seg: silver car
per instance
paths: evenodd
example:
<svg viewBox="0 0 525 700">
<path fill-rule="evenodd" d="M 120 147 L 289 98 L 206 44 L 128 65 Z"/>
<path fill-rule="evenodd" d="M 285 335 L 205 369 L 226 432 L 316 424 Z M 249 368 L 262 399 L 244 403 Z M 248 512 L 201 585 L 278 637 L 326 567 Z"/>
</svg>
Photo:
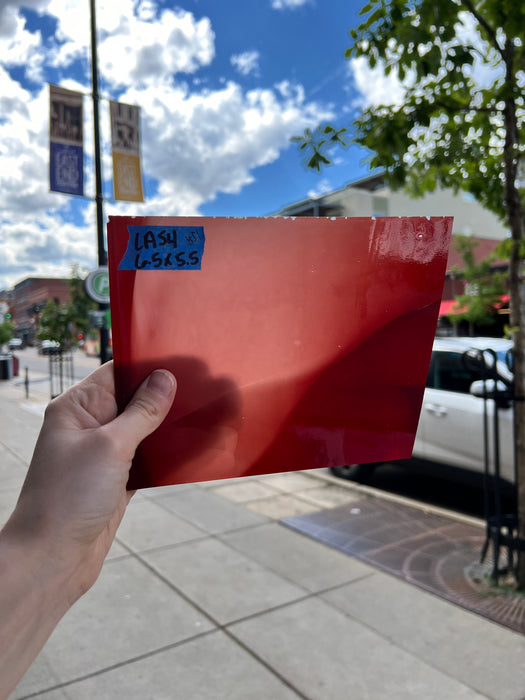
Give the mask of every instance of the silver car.
<svg viewBox="0 0 525 700">
<path fill-rule="evenodd" d="M 451 466 L 475 473 L 484 473 L 484 413 L 486 404 L 488 449 L 490 471 L 494 473 L 494 400 L 483 398 L 483 374 L 478 362 L 479 352 L 488 349 L 495 353 L 496 361 L 492 353 L 483 353 L 488 367 L 494 365 L 495 379 L 489 379 L 486 383 L 487 392 L 494 388 L 504 389 L 512 383 L 510 356 L 512 341 L 492 338 L 444 338 L 435 340 L 413 452 L 413 457 L 423 460 Z M 500 472 L 502 477 L 509 482 L 514 482 L 513 427 L 513 409 L 510 401 L 504 401 L 498 409 Z M 348 478 L 360 478 L 369 474 L 377 465 L 363 464 L 332 468 L 333 473 Z"/>
</svg>

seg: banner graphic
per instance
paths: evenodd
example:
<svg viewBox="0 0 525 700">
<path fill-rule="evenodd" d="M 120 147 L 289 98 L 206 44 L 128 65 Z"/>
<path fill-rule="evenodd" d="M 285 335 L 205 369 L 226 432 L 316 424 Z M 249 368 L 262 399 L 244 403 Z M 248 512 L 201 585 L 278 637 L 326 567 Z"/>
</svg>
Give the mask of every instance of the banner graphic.
<svg viewBox="0 0 525 700">
<path fill-rule="evenodd" d="M 139 107 L 116 102 L 110 100 L 110 108 L 113 166 L 114 194 L 116 200 L 144 202 L 141 172 L 140 153 L 140 111 Z"/>
<path fill-rule="evenodd" d="M 50 84 L 49 88 L 50 100 L 50 170 L 49 174 L 50 182 L 50 190 L 67 194 L 83 196 L 83 94 L 55 86 Z"/>
</svg>

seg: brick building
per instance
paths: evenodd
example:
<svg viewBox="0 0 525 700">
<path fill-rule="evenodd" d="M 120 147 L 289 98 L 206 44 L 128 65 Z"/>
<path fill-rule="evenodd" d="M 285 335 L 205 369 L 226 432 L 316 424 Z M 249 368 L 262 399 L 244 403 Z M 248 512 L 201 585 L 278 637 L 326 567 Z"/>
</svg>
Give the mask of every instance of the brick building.
<svg viewBox="0 0 525 700">
<path fill-rule="evenodd" d="M 15 327 L 15 336 L 21 338 L 26 344 L 33 345 L 38 330 L 39 316 L 46 303 L 50 300 L 60 304 L 68 302 L 70 298 L 70 288 L 67 279 L 30 277 L 16 284 L 10 292 L 10 309 Z"/>
</svg>

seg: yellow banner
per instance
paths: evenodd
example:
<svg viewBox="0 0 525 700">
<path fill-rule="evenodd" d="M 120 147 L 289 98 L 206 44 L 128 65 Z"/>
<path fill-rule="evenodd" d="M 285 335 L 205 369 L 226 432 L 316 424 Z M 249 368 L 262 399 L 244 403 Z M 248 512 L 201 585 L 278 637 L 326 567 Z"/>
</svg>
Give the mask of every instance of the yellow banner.
<svg viewBox="0 0 525 700">
<path fill-rule="evenodd" d="M 116 200 L 144 202 L 142 182 L 140 156 L 140 111 L 139 107 L 111 101 L 110 107 L 113 165 L 114 195 Z"/>
</svg>

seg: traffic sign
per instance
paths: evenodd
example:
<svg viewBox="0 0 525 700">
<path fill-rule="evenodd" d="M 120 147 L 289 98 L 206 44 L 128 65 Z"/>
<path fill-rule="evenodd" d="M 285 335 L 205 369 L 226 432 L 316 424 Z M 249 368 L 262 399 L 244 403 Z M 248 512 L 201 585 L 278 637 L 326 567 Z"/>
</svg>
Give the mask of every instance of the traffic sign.
<svg viewBox="0 0 525 700">
<path fill-rule="evenodd" d="M 107 266 L 102 266 L 88 274 L 85 283 L 86 294 L 94 301 L 102 304 L 106 304 L 110 302 L 109 287 L 109 276 Z"/>
</svg>

